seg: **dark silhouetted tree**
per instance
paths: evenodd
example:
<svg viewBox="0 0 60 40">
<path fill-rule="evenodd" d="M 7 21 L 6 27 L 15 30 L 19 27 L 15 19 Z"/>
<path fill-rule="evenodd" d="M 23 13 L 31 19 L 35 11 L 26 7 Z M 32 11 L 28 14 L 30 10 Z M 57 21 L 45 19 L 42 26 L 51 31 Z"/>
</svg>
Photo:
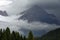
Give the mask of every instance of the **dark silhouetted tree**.
<svg viewBox="0 0 60 40">
<path fill-rule="evenodd" d="M 10 37 L 10 30 L 7 26 L 6 30 L 6 34 L 7 40 L 8 40 L 12 39 Z"/>
<path fill-rule="evenodd" d="M 27 40 L 25 36 L 24 36 L 23 40 Z"/>
<path fill-rule="evenodd" d="M 1 40 L 2 36 L 2 29 L 0 29 L 0 40 Z"/>
<path fill-rule="evenodd" d="M 31 30 L 28 35 L 28 40 L 34 40 L 33 34 Z"/>
</svg>

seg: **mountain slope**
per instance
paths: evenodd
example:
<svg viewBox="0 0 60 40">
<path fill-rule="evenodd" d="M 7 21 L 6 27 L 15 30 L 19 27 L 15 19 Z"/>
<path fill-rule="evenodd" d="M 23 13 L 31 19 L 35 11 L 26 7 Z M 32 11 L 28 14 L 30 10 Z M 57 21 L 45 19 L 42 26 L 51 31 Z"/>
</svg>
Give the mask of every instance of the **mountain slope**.
<svg viewBox="0 0 60 40">
<path fill-rule="evenodd" d="M 0 15 L 4 16 L 8 16 L 7 12 L 5 11 L 0 11 Z"/>
<path fill-rule="evenodd" d="M 56 18 L 56 16 L 52 14 L 48 14 L 46 11 L 39 7 L 39 6 L 36 5 L 31 8 L 21 13 L 23 14 L 25 15 L 23 15 L 18 19 L 21 20 L 19 19 L 28 20 L 28 22 L 34 22 L 38 21 L 39 22 L 43 22 L 51 24 L 56 24 L 60 25 L 60 24 Z"/>
<path fill-rule="evenodd" d="M 60 40 L 60 28 L 55 30 L 54 30 L 47 33 L 46 35 L 42 36 L 41 40 Z"/>
</svg>

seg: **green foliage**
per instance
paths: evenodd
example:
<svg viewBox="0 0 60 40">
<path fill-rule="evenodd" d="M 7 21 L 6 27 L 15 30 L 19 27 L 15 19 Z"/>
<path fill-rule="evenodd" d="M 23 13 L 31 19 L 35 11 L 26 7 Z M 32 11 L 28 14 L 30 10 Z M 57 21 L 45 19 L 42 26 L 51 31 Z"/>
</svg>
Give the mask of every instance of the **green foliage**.
<svg viewBox="0 0 60 40">
<path fill-rule="evenodd" d="M 11 33 L 9 28 L 7 27 L 5 31 L 3 28 L 3 32 L 1 28 L 0 30 L 0 40 L 20 40 L 21 37 L 19 33 L 14 31 Z M 23 40 L 23 37 L 22 38 Z"/>
<path fill-rule="evenodd" d="M 34 40 L 34 38 L 31 30 L 28 35 L 28 40 Z"/>
<path fill-rule="evenodd" d="M 0 40 L 1 40 L 2 36 L 2 29 L 0 29 Z"/>
</svg>

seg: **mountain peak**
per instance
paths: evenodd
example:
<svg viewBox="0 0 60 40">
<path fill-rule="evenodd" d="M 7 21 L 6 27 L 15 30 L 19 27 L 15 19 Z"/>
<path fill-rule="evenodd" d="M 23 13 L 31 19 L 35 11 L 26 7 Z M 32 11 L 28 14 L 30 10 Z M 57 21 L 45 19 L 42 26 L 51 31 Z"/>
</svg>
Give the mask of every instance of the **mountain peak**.
<svg viewBox="0 0 60 40">
<path fill-rule="evenodd" d="M 35 5 L 36 6 L 34 6 L 27 10 L 21 13 L 25 14 L 23 15 L 18 19 L 28 20 L 28 22 L 37 22 L 35 21 L 40 22 L 44 22 L 50 24 L 60 24 L 56 18 L 56 16 L 52 14 L 48 14 L 45 10 L 40 7 Z"/>
<path fill-rule="evenodd" d="M 4 16 L 8 16 L 8 15 L 6 11 L 1 11 L 0 9 L 0 15 Z"/>
<path fill-rule="evenodd" d="M 42 8 L 39 6 L 37 5 L 32 6 L 32 9 L 34 8 L 34 9 L 39 9 L 39 8 Z M 30 8 L 31 9 L 31 8 Z"/>
</svg>

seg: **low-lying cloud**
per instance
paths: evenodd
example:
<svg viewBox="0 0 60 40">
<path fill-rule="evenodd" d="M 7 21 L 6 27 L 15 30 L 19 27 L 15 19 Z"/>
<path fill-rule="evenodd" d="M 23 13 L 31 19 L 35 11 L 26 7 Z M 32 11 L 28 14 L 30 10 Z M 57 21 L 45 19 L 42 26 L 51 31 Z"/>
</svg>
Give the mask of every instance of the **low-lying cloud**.
<svg viewBox="0 0 60 40">
<path fill-rule="evenodd" d="M 60 26 L 55 24 L 49 24 L 45 23 L 37 22 L 28 23 L 27 20 L 18 20 L 16 19 L 20 16 L 18 16 L 14 15 L 16 16 L 11 16 L 3 17 L 5 16 L 0 16 L 0 28 L 5 29 L 7 27 L 8 27 L 12 30 L 11 31 L 15 30 L 13 31 L 17 31 L 23 34 L 24 34 L 24 32 L 20 30 L 22 29 L 35 30 L 35 31 L 38 30 L 44 30 L 48 31 L 58 28 L 60 28 Z"/>
</svg>

